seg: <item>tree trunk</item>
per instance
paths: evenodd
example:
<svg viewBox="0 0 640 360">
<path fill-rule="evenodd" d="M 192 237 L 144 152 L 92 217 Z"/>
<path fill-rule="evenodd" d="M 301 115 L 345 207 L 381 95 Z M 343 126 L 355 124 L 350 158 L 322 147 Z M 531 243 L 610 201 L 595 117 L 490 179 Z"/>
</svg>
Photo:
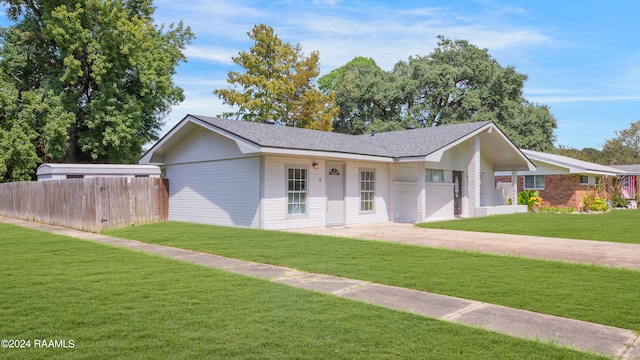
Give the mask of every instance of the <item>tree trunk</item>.
<svg viewBox="0 0 640 360">
<path fill-rule="evenodd" d="M 77 163 L 77 125 L 73 124 L 68 130 L 68 141 L 66 149 L 65 159 L 65 163 Z"/>
</svg>

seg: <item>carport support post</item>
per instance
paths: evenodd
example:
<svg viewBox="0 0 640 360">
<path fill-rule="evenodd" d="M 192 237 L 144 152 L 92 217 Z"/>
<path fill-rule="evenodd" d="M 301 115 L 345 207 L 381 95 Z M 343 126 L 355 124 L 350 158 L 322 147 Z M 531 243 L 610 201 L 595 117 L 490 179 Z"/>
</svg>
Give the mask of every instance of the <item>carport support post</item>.
<svg viewBox="0 0 640 360">
<path fill-rule="evenodd" d="M 469 217 L 476 217 L 476 209 L 480 204 L 480 139 L 477 134 L 469 143 L 470 160 L 468 166 L 468 196 L 469 200 L 468 213 Z"/>
<path fill-rule="evenodd" d="M 516 206 L 518 205 L 517 200 L 518 187 L 517 178 L 517 171 L 513 170 L 511 173 L 511 187 L 510 196 L 512 203 L 511 201 L 512 206 Z"/>
<path fill-rule="evenodd" d="M 425 218 L 426 210 L 426 183 L 425 162 L 419 162 L 417 168 L 417 222 L 423 222 Z"/>
</svg>

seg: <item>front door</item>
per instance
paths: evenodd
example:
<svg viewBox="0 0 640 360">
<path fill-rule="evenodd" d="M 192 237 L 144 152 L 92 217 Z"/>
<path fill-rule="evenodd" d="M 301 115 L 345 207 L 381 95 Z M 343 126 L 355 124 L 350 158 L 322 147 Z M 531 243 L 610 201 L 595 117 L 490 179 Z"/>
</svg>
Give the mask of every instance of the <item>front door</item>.
<svg viewBox="0 0 640 360">
<path fill-rule="evenodd" d="M 326 183 L 327 205 L 326 224 L 330 226 L 333 225 L 345 225 L 345 216 L 344 201 L 345 194 L 344 175 L 344 164 L 340 164 L 327 162 L 326 169 Z"/>
<path fill-rule="evenodd" d="M 454 193 L 454 216 L 458 216 L 462 214 L 462 184 L 462 171 L 453 171 L 453 181 L 454 185 L 453 189 Z"/>
</svg>

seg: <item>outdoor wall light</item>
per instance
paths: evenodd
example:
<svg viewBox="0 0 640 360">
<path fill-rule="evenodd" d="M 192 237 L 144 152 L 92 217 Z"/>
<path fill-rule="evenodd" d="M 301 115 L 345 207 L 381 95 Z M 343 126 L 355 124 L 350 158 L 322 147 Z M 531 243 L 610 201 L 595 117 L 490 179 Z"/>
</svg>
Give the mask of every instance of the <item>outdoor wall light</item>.
<svg viewBox="0 0 640 360">
<path fill-rule="evenodd" d="M 313 169 L 317 169 L 319 168 L 319 164 L 317 162 L 313 162 L 312 165 Z"/>
</svg>

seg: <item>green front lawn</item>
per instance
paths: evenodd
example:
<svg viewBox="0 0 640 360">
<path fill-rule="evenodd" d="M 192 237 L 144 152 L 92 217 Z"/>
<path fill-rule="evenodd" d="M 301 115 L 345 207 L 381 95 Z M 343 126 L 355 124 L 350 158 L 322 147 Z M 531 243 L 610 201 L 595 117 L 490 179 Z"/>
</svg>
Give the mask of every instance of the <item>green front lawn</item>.
<svg viewBox="0 0 640 360">
<path fill-rule="evenodd" d="M 573 264 L 421 247 L 390 243 L 273 231 L 267 231 L 171 222 L 166 222 L 109 231 L 108 235 L 182 248 L 236 258 L 290 267 L 310 272 L 329 274 L 481 301 L 640 331 L 640 307 L 636 304 L 640 298 L 640 272 L 592 265 Z"/>
<path fill-rule="evenodd" d="M 632 243 L 640 244 L 640 210 L 616 210 L 601 214 L 560 214 L 538 213 L 526 213 L 507 215 L 501 215 L 437 222 L 422 223 L 417 226 L 428 228 L 488 232 L 539 236 L 563 238 Z"/>
<path fill-rule="evenodd" d="M 299 289 L 160 257 L 4 224 L 0 224 L 0 339 L 30 340 L 31 347 L 22 349 L 0 348 L 0 359 L 304 359 L 400 358 L 477 359 L 597 359 L 595 355 L 559 348 L 549 344 L 513 338 L 477 329 L 443 322 L 323 294 Z M 33 348 L 36 339 L 73 341 L 73 348 Z"/>
</svg>

